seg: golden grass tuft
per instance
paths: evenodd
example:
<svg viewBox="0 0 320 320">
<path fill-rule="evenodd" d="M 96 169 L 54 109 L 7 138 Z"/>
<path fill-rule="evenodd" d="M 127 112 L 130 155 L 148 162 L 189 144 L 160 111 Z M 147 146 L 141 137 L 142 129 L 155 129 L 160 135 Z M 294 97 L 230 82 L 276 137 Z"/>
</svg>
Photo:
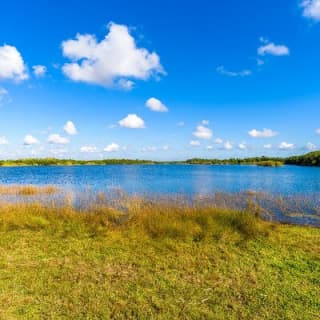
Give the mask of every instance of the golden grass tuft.
<svg viewBox="0 0 320 320">
<path fill-rule="evenodd" d="M 23 196 L 44 195 L 50 195 L 58 192 L 60 190 L 56 187 L 51 185 L 45 186 L 25 185 L 0 185 L 0 195 L 14 195 Z"/>
</svg>

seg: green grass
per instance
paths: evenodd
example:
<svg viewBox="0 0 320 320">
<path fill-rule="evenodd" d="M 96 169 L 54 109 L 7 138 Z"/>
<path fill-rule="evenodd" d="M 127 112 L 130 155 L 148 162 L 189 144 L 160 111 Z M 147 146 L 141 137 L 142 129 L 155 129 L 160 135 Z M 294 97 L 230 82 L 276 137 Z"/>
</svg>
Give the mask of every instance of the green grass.
<svg viewBox="0 0 320 320">
<path fill-rule="evenodd" d="M 53 205 L 47 207 L 41 204 L 2 204 L 0 210 L 0 319 L 314 319 L 319 319 L 320 309 L 320 229 L 276 224 L 264 222 L 249 213 L 209 208 L 197 208 L 159 203 L 153 203 L 137 199 L 129 201 L 125 215 L 102 205 L 93 205 L 88 211 L 79 213 L 67 205 L 60 208 Z"/>
</svg>

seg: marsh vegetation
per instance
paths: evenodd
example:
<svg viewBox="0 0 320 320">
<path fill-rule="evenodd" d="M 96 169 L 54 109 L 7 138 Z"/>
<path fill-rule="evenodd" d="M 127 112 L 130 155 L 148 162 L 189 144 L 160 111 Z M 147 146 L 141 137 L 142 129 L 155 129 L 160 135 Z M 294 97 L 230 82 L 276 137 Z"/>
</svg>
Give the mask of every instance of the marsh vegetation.
<svg viewBox="0 0 320 320">
<path fill-rule="evenodd" d="M 320 309 L 320 298 L 318 294 L 320 274 L 320 229 L 314 228 L 281 224 L 261 219 L 261 209 L 251 200 L 236 209 L 236 204 L 245 203 L 232 195 L 217 194 L 216 199 L 199 198 L 191 202 L 181 197 L 156 199 L 127 196 L 119 192 L 118 196 L 111 199 L 107 194 L 99 193 L 85 197 L 75 205 L 72 196 L 66 194 L 53 200 L 52 194 L 42 193 L 40 200 L 26 201 L 34 196 L 17 195 L 17 202 L 9 202 L 3 198 L 0 203 L 0 318 L 5 319 L 222 319 L 317 319 Z M 253 192 L 247 192 L 246 199 L 258 196 Z"/>
</svg>

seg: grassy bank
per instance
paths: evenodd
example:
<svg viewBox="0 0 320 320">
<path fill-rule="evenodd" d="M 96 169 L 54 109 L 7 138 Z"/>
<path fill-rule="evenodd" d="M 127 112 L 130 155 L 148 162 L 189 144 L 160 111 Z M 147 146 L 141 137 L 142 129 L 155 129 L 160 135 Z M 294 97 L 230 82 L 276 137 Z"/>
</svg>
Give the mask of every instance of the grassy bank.
<svg viewBox="0 0 320 320">
<path fill-rule="evenodd" d="M 79 212 L 66 203 L 62 207 L 39 203 L 1 204 L 0 215 L 0 319 L 319 319 L 320 305 L 320 229 L 276 224 L 265 222 L 250 213 L 210 208 L 201 208 L 131 199 L 126 204 L 125 214 L 109 208 L 98 201 L 85 211 Z"/>
<path fill-rule="evenodd" d="M 12 160 L 0 160 L 0 167 L 25 166 L 65 166 L 88 165 L 142 165 L 165 164 L 177 164 L 186 165 L 190 164 L 201 165 L 256 165 L 277 167 L 284 164 L 289 165 L 312 166 L 320 166 L 320 151 L 316 151 L 301 155 L 284 158 L 276 157 L 264 157 L 266 156 L 259 157 L 241 158 L 219 159 L 211 159 L 195 158 L 182 161 L 159 161 L 135 159 L 114 159 L 92 160 L 59 159 L 53 158 L 32 158 Z"/>
</svg>

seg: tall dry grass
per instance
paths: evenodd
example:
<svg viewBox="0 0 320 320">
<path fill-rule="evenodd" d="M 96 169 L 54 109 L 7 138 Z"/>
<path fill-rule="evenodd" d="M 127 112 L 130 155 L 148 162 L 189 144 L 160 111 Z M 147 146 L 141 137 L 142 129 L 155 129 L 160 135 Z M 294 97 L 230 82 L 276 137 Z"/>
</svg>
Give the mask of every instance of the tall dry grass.
<svg viewBox="0 0 320 320">
<path fill-rule="evenodd" d="M 51 185 L 45 186 L 25 185 L 0 185 L 0 195 L 13 195 L 22 196 L 43 195 L 50 195 L 58 192 L 59 189 L 56 187 Z"/>
<path fill-rule="evenodd" d="M 74 206 L 68 197 L 62 199 L 49 201 L 15 202 L 0 202 L 0 228 L 7 230 L 27 229 L 32 230 L 46 230 L 63 234 L 67 236 L 86 234 L 93 236 L 100 236 L 116 230 L 124 232 L 133 232 L 140 236 L 145 236 L 155 239 L 164 239 L 164 238 L 199 241 L 214 237 L 219 238 L 228 233 L 235 233 L 246 239 L 267 236 L 269 224 L 263 221 L 256 215 L 246 210 L 221 209 L 213 207 L 205 207 L 191 204 L 187 202 L 174 200 L 153 200 L 136 197 L 130 197 L 119 199 L 110 204 L 107 197 L 99 193 L 93 201 L 81 207 Z"/>
</svg>

